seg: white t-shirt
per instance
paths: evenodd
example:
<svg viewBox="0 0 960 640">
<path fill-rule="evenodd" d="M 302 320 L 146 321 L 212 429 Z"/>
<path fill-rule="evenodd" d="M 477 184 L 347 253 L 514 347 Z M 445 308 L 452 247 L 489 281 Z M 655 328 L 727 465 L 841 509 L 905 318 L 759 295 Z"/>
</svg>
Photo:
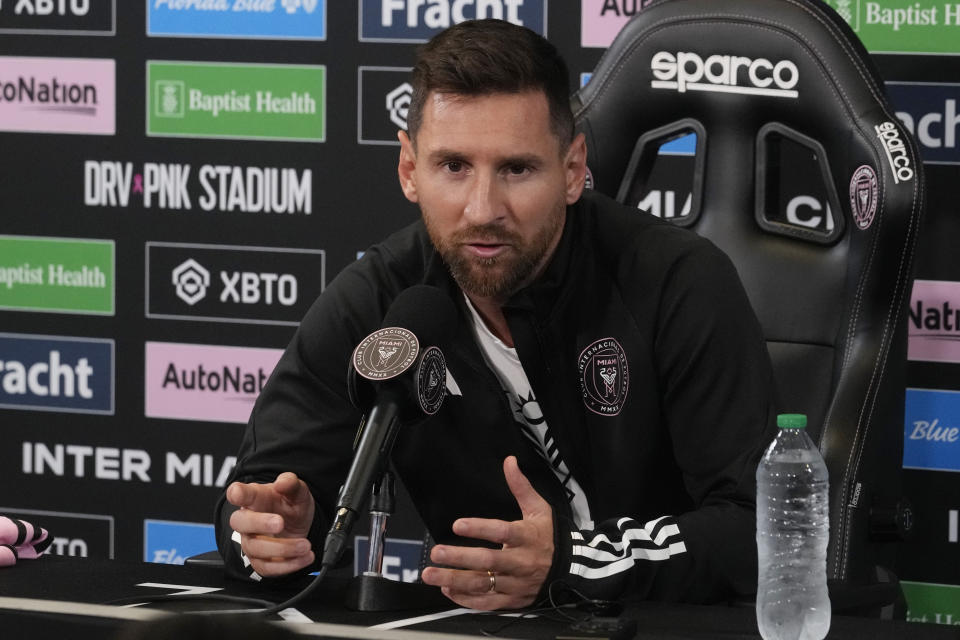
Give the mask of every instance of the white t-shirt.
<svg viewBox="0 0 960 640">
<path fill-rule="evenodd" d="M 496 375 L 514 411 L 515 419 L 522 433 L 534 446 L 536 451 L 548 462 L 565 489 L 575 521 L 579 529 L 591 529 L 593 525 L 585 494 L 563 460 L 522 367 L 515 348 L 506 345 L 490 331 L 468 297 L 464 296 L 472 316 L 474 332 L 483 355 L 488 365 Z"/>
</svg>

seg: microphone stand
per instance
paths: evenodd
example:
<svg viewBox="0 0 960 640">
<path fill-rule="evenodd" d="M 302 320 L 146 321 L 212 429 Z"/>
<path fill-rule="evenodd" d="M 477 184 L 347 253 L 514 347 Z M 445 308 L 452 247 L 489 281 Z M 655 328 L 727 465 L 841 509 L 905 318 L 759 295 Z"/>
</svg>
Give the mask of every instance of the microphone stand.
<svg viewBox="0 0 960 640">
<path fill-rule="evenodd" d="M 369 546 L 366 569 L 362 574 L 351 578 L 346 591 L 345 604 L 349 609 L 360 611 L 390 611 L 412 609 L 438 609 L 452 606 L 450 601 L 435 587 L 419 583 L 406 583 L 388 579 L 382 575 L 382 566 L 387 520 L 394 510 L 396 490 L 394 476 L 390 470 L 385 470 L 381 476 L 373 485 L 370 504 L 370 523 Z"/>
</svg>

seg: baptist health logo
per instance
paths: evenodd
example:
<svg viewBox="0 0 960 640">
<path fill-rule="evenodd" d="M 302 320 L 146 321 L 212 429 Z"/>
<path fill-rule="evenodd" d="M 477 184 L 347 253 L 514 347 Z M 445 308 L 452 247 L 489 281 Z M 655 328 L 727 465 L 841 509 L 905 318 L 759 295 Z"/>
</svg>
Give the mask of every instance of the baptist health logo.
<svg viewBox="0 0 960 640">
<path fill-rule="evenodd" d="M 35 236 L 0 236 L 0 309 L 86 314 L 113 315 L 115 304 L 115 245 L 113 240 L 105 240 Z"/>
<path fill-rule="evenodd" d="M 164 117 L 183 118 L 185 115 L 184 103 L 185 89 L 185 84 L 180 81 L 161 80 L 155 83 L 155 94 L 156 98 L 155 113 L 158 117 Z"/>
<path fill-rule="evenodd" d="M 951 584 L 924 583 L 909 581 L 900 581 L 907 604 L 907 609 L 905 618 L 907 622 L 919 622 L 955 626 L 960 625 L 960 586 Z M 934 556 L 933 563 L 940 560 Z"/>
<path fill-rule="evenodd" d="M 209 271 L 193 259 L 188 259 L 173 270 L 172 275 L 177 297 L 191 306 L 205 297 L 210 284 L 210 275 Z"/>
<path fill-rule="evenodd" d="M 890 0 L 878 1 L 856 0 L 826 0 L 853 29 L 870 52 L 877 53 L 939 53 L 956 54 L 960 51 L 960 3 L 938 0 Z"/>
<path fill-rule="evenodd" d="M 164 61 L 147 61 L 147 136 L 324 142 L 325 138 L 326 67 L 322 65 L 252 64 Z"/>
<path fill-rule="evenodd" d="M 843 19 L 849 23 L 853 23 L 855 16 L 851 0 L 833 0 L 832 4 L 837 12 Z"/>
</svg>

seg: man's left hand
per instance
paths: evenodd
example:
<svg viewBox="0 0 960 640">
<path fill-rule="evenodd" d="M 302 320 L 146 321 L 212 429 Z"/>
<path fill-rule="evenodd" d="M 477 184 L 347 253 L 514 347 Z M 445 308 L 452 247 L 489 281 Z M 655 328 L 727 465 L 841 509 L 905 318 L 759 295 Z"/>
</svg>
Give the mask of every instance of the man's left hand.
<svg viewBox="0 0 960 640">
<path fill-rule="evenodd" d="M 431 561 L 456 568 L 427 567 L 422 574 L 422 582 L 440 587 L 446 596 L 461 606 L 484 610 L 526 607 L 533 603 L 551 568 L 554 550 L 552 508 L 535 490 L 520 470 L 516 458 L 511 456 L 504 459 L 503 470 L 507 483 L 521 510 L 522 520 L 510 522 L 492 519 L 462 518 L 453 522 L 453 532 L 459 536 L 483 540 L 502 545 L 501 549 L 436 545 L 431 552 Z"/>
</svg>

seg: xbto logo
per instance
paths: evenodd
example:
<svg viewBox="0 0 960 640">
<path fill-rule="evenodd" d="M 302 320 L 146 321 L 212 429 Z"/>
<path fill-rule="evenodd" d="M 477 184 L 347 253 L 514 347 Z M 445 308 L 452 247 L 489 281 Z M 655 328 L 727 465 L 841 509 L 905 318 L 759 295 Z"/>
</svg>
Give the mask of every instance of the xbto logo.
<svg viewBox="0 0 960 640">
<path fill-rule="evenodd" d="M 220 279 L 223 287 L 219 295 L 219 301 L 223 303 L 257 304 L 262 303 L 270 306 L 275 301 L 284 306 L 292 306 L 298 301 L 298 281 L 294 275 L 263 272 L 220 271 Z M 179 265 L 172 271 L 172 278 L 177 297 L 192 306 L 206 297 L 207 291 L 211 284 L 210 272 L 194 259 L 190 258 Z"/>
<path fill-rule="evenodd" d="M 206 296 L 206 291 L 210 284 L 210 275 L 208 270 L 192 259 L 188 259 L 173 270 L 172 274 L 173 282 L 176 288 L 176 295 L 182 300 L 191 306 Z"/>
</svg>

